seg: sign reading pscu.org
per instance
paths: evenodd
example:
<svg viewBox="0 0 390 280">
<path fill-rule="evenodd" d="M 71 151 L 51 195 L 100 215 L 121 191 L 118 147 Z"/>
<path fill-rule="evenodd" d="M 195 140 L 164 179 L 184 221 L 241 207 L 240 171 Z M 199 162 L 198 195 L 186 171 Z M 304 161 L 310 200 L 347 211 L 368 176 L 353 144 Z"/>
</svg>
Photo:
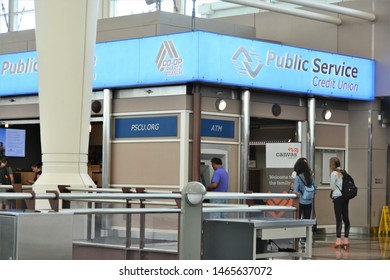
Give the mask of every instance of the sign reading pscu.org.
<svg viewBox="0 0 390 280">
<path fill-rule="evenodd" d="M 124 87 L 135 87 L 197 81 L 202 81 L 234 86 L 240 86 L 248 88 L 262 88 L 290 92 L 295 92 L 349 99 L 368 100 L 373 100 L 375 96 L 375 64 L 373 60 L 324 52 L 259 41 L 199 31 L 193 32 L 101 43 L 97 44 L 96 49 L 93 89 Z M 8 95 L 32 93 L 38 92 L 38 83 L 37 79 L 38 63 L 36 59 L 36 52 L 30 52 L 0 55 L 0 95 Z"/>
<path fill-rule="evenodd" d="M 177 124 L 177 116 L 161 116 L 157 117 L 148 117 L 126 118 L 119 118 L 115 119 L 115 138 L 134 138 L 157 137 L 176 137 L 178 133 Z"/>
</svg>

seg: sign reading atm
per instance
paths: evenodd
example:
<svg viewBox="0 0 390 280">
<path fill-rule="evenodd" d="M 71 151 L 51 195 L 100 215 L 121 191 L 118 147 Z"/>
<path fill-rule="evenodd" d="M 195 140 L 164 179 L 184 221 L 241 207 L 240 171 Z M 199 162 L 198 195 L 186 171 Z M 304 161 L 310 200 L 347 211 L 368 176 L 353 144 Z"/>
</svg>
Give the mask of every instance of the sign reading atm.
<svg viewBox="0 0 390 280">
<path fill-rule="evenodd" d="M 201 124 L 202 129 L 201 130 L 201 135 L 204 136 L 210 137 L 225 138 L 234 138 L 234 121 L 219 120 L 211 119 L 202 119 Z"/>
<path fill-rule="evenodd" d="M 125 118 L 119 118 L 115 119 L 115 138 L 135 138 L 158 137 L 176 137 L 178 133 L 177 120 L 177 116 L 161 116 L 157 117 L 147 117 Z"/>
</svg>

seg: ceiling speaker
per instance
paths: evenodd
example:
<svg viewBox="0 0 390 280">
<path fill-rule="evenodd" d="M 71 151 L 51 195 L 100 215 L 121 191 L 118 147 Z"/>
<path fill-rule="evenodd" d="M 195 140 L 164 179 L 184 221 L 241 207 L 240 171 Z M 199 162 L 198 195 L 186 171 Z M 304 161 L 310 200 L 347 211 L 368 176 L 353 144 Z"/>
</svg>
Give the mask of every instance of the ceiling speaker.
<svg viewBox="0 0 390 280">
<path fill-rule="evenodd" d="M 278 116 L 281 114 L 281 106 L 278 104 L 273 104 L 272 108 L 272 112 L 273 116 L 277 117 Z"/>
</svg>

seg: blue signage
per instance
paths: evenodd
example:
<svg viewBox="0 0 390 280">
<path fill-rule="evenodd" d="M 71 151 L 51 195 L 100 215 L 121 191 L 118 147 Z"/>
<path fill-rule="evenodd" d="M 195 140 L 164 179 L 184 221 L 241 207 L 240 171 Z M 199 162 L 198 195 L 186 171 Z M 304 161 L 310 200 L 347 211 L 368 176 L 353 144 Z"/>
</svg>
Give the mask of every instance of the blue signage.
<svg viewBox="0 0 390 280">
<path fill-rule="evenodd" d="M 202 119 L 201 122 L 201 135 L 204 136 L 208 137 L 229 138 L 234 138 L 234 121 L 230 121 L 211 119 Z"/>
<path fill-rule="evenodd" d="M 162 116 L 158 117 L 148 117 L 126 118 L 119 118 L 115 119 L 115 138 L 135 138 L 158 137 L 176 137 L 178 129 L 177 128 L 177 116 Z"/>
<path fill-rule="evenodd" d="M 375 96 L 375 64 L 374 60 L 293 47 L 284 45 L 200 31 L 184 33 L 100 43 L 96 47 L 93 89 L 134 87 L 173 84 L 199 81 L 249 88 L 266 89 L 348 99 L 365 100 L 373 100 Z M 35 51 L 29 52 L 0 55 L 0 96 L 34 93 L 38 93 L 38 65 Z"/>
<path fill-rule="evenodd" d="M 38 92 L 38 68 L 36 56 L 36 51 L 31 51 L 29 52 L 25 52 L 12 54 L 0 55 L 0 63 L 1 67 L 0 72 L 0 96 L 11 95 L 23 94 L 36 93 Z"/>
<path fill-rule="evenodd" d="M 375 67 L 373 60 L 323 52 L 272 43 L 207 33 L 202 33 L 200 37 L 202 42 L 208 42 L 212 37 L 214 42 L 219 35 L 219 44 L 215 47 L 218 51 L 210 54 L 210 47 L 200 47 L 200 57 L 205 59 L 198 64 L 202 67 L 199 72 L 211 82 L 217 82 L 237 85 L 247 87 L 263 88 L 282 91 L 306 93 L 312 95 L 326 96 L 349 99 L 373 100 L 375 96 L 375 81 L 374 77 Z M 210 59 L 210 55 L 218 56 L 213 60 L 218 63 L 218 67 L 209 67 L 206 62 Z"/>
</svg>

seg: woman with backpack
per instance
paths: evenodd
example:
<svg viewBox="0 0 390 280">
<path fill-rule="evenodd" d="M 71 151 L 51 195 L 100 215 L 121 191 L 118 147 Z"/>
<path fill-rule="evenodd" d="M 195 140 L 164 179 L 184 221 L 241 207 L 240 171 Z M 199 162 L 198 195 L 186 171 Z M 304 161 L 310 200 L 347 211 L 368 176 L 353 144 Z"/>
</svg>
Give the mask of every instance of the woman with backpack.
<svg viewBox="0 0 390 280">
<path fill-rule="evenodd" d="M 306 219 L 311 219 L 312 206 L 314 198 L 314 191 L 315 187 L 313 175 L 311 171 L 306 158 L 299 158 L 296 162 L 294 166 L 294 170 L 296 174 L 294 185 L 293 192 L 300 194 L 299 211 L 299 218 Z M 306 198 L 304 194 L 306 186 L 310 187 L 313 186 L 313 196 L 307 197 Z"/>
<path fill-rule="evenodd" d="M 343 175 L 343 170 L 341 166 L 339 158 L 333 156 L 330 160 L 330 178 L 331 196 L 333 200 L 335 217 L 336 219 L 336 241 L 333 245 L 334 248 L 345 247 L 349 247 L 349 233 L 350 229 L 349 212 L 349 199 L 345 199 L 342 195 Z M 342 220 L 344 223 L 344 238 L 341 240 L 342 224 Z"/>
<path fill-rule="evenodd" d="M 294 166 L 294 171 L 296 174 L 294 182 L 293 192 L 299 194 L 299 206 L 298 217 L 301 219 L 310 219 L 312 215 L 312 210 L 314 201 L 315 189 L 315 183 L 313 175 L 311 170 L 308 164 L 307 159 L 302 157 L 297 160 Z M 306 241 L 304 237 L 301 240 L 301 245 L 304 245 Z"/>
</svg>

